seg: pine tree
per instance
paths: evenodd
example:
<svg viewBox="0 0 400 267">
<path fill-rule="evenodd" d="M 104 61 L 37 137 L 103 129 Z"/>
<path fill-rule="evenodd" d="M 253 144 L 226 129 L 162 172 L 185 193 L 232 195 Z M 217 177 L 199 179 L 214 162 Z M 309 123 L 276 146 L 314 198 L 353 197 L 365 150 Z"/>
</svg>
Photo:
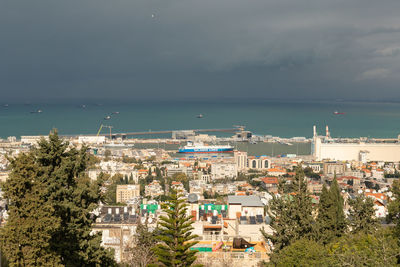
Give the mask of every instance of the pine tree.
<svg viewBox="0 0 400 267">
<path fill-rule="evenodd" d="M 372 198 L 366 197 L 362 194 L 357 195 L 355 199 L 350 199 L 349 202 L 350 206 L 349 213 L 349 224 L 351 227 L 351 233 L 357 233 L 361 232 L 364 233 L 371 234 L 375 232 L 379 225 L 378 221 L 375 217 L 374 203 Z"/>
<path fill-rule="evenodd" d="M 274 234 L 270 235 L 263 230 L 261 231 L 265 238 L 272 241 L 275 250 L 279 250 L 289 245 L 293 242 L 302 238 L 310 238 L 312 233 L 313 218 L 312 216 L 313 210 L 311 198 L 307 190 L 307 184 L 304 178 L 304 173 L 301 167 L 299 165 L 296 170 L 296 175 L 293 181 L 292 187 L 296 190 L 293 194 L 282 195 L 281 197 L 274 196 L 270 202 L 268 208 L 268 213 L 271 219 L 270 227 L 274 230 Z"/>
<path fill-rule="evenodd" d="M 318 240 L 325 244 L 331 242 L 335 238 L 342 236 L 346 229 L 347 225 L 346 220 L 343 209 L 343 204 L 344 202 L 342 197 L 340 194 L 340 190 L 339 186 L 335 177 L 328 192 L 324 184 L 321 195 L 318 210 L 318 215 L 316 221 L 316 236 Z"/>
<path fill-rule="evenodd" d="M 182 197 L 182 195 L 173 190 L 171 190 L 167 204 L 163 205 L 163 210 L 166 214 L 166 216 L 160 216 L 159 221 L 159 234 L 158 239 L 162 242 L 156 246 L 155 253 L 159 262 L 165 266 L 181 267 L 186 266 L 191 266 L 196 259 L 196 251 L 190 250 L 190 248 L 198 242 L 196 241 L 191 241 L 198 236 L 191 233 L 193 221 L 191 221 L 191 216 L 187 216 L 187 205 Z"/>
<path fill-rule="evenodd" d="M 39 142 L 38 146 L 27 154 L 23 154 L 11 160 L 12 173 L 3 186 L 4 196 L 10 202 L 9 219 L 0 234 L 2 250 L 6 255 L 12 266 L 113 266 L 114 262 L 111 254 L 100 246 L 102 236 L 98 234 L 91 234 L 94 219 L 90 212 L 95 209 L 100 199 L 100 193 L 98 185 L 90 182 L 89 178 L 84 175 L 88 158 L 85 147 L 80 150 L 70 147 L 58 137 L 57 132 L 52 132 L 49 137 L 49 142 L 43 139 Z"/>
</svg>

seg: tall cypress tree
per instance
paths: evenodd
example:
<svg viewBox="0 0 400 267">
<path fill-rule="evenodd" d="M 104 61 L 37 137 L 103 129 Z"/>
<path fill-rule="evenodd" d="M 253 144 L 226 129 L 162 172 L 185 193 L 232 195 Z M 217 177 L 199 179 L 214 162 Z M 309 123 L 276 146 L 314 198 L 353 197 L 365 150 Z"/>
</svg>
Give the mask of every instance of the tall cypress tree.
<svg viewBox="0 0 400 267">
<path fill-rule="evenodd" d="M 345 215 L 343 209 L 343 205 L 344 201 L 340 193 L 340 189 L 336 177 L 335 177 L 328 192 L 324 184 L 322 193 L 320 199 L 318 210 L 318 215 L 316 221 L 316 236 L 318 240 L 325 244 L 331 242 L 334 238 L 342 236 L 346 229 L 347 225 Z"/>
<path fill-rule="evenodd" d="M 346 218 L 343 210 L 344 202 L 343 198 L 341 195 L 340 187 L 339 186 L 336 177 L 335 177 L 332 184 L 330 188 L 330 193 L 332 196 L 334 204 L 334 209 L 336 221 L 336 225 L 335 230 L 337 234 L 337 236 L 341 236 L 345 231 L 347 226 Z"/>
<path fill-rule="evenodd" d="M 311 198 L 307 190 L 307 184 L 304 177 L 304 173 L 301 167 L 299 165 L 296 169 L 296 174 L 291 187 L 296 191 L 289 194 L 285 194 L 280 197 L 274 196 L 270 202 L 268 208 L 268 213 L 271 219 L 270 226 L 275 232 L 271 235 L 262 230 L 261 231 L 265 238 L 272 241 L 275 250 L 279 250 L 289 245 L 293 242 L 302 238 L 306 238 L 311 237 L 312 232 L 313 218 L 312 214 L 313 210 Z"/>
<path fill-rule="evenodd" d="M 332 226 L 331 224 L 333 220 L 331 215 L 332 215 L 329 211 L 331 206 L 332 206 L 331 200 L 328 189 L 326 187 L 324 183 L 322 190 L 318 206 L 318 215 L 316 219 L 315 230 L 315 236 L 317 240 L 321 240 L 322 242 L 326 244 L 330 242 L 331 238 L 331 230 Z"/>
<path fill-rule="evenodd" d="M 190 216 L 187 216 L 187 206 L 181 194 L 173 190 L 172 189 L 169 195 L 169 199 L 165 205 L 163 205 L 163 210 L 166 214 L 166 216 L 160 216 L 159 220 L 158 239 L 162 242 L 155 247 L 155 253 L 159 262 L 165 266 L 181 267 L 186 266 L 191 266 L 196 259 L 196 252 L 189 249 L 198 242 L 192 240 L 198 236 L 192 234 L 192 226 L 193 222 Z"/>
<path fill-rule="evenodd" d="M 23 154 L 14 159 L 10 159 L 12 170 L 10 177 L 3 186 L 5 198 L 10 202 L 9 219 L 0 234 L 0 238 L 3 251 L 12 265 L 37 266 L 113 266 L 114 262 L 111 254 L 100 246 L 101 238 L 100 234 L 91 234 L 94 217 L 89 213 L 95 209 L 100 199 L 99 185 L 91 183 L 89 178 L 84 175 L 88 158 L 85 147 L 78 151 L 59 138 L 55 131 L 49 135 L 49 142 L 43 139 L 39 142 L 38 146 L 27 154 Z"/>
</svg>

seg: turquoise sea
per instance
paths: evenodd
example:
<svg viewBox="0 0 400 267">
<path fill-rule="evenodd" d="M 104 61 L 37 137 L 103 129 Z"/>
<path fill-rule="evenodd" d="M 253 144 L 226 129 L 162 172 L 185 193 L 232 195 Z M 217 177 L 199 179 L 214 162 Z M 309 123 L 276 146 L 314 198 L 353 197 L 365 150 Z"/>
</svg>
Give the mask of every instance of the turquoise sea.
<svg viewBox="0 0 400 267">
<path fill-rule="evenodd" d="M 332 136 L 337 137 L 396 137 L 400 132 L 400 104 L 396 103 L 320 102 L 293 102 L 259 101 L 255 102 L 227 101 L 222 103 L 212 102 L 138 102 L 133 103 L 113 104 L 89 104 L 85 103 L 69 104 L 10 104 L 6 107 L 3 103 L 0 107 L 0 137 L 46 134 L 53 128 L 57 128 L 61 134 L 96 134 L 101 124 L 114 126 L 112 132 L 128 132 L 158 130 L 230 128 L 234 125 L 245 125 L 247 129 L 258 135 L 271 135 L 285 137 L 301 136 L 312 137 L 312 126 L 316 125 L 320 134 L 325 133 L 325 125 L 329 125 Z M 119 112 L 119 114 L 112 115 L 110 120 L 103 119 L 113 112 Z M 334 110 L 346 113 L 343 115 L 333 115 Z M 200 119 L 195 116 L 200 113 L 205 116 Z M 43 113 L 29 113 L 40 109 Z"/>
</svg>

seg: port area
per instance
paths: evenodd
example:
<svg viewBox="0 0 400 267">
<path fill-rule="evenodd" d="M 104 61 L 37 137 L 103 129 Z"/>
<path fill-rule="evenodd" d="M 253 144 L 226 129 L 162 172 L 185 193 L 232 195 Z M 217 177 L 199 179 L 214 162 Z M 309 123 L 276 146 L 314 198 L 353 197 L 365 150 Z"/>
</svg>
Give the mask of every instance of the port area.
<svg viewBox="0 0 400 267">
<path fill-rule="evenodd" d="M 233 146 L 235 150 L 248 152 L 248 155 L 255 156 L 264 155 L 275 156 L 288 154 L 305 155 L 311 155 L 311 142 L 293 142 L 291 146 L 277 142 L 260 142 L 256 144 L 252 144 L 248 142 L 244 142 L 226 141 L 226 139 L 222 139 L 217 138 L 213 143 L 218 144 L 229 144 Z M 130 139 L 123 142 L 127 144 L 134 144 L 135 149 L 163 149 L 169 153 L 175 158 L 202 158 L 221 157 L 228 156 L 233 153 L 209 153 L 191 154 L 177 153 L 179 148 L 187 143 L 187 140 L 157 139 L 148 139 L 144 140 L 138 139 Z"/>
<path fill-rule="evenodd" d="M 233 242 L 229 241 L 225 242 L 221 241 L 199 241 L 196 245 L 191 248 L 193 250 L 197 250 L 197 262 L 206 266 L 229 266 L 233 267 L 254 266 L 254 267 L 259 266 L 260 261 L 269 262 L 269 247 L 263 242 L 251 242 L 256 244 L 251 248 L 254 248 L 254 251 L 248 252 L 244 249 L 233 249 Z M 221 246 L 220 242 L 224 242 Z M 217 249 L 215 248 L 220 247 Z"/>
</svg>

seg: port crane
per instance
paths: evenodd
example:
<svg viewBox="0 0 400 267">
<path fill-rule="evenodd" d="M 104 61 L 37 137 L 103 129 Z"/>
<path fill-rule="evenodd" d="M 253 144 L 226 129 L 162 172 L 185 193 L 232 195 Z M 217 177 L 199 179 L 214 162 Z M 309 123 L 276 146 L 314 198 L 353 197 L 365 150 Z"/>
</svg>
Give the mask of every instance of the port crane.
<svg viewBox="0 0 400 267">
<path fill-rule="evenodd" d="M 101 125 L 97 133 L 96 138 L 97 136 L 97 139 L 100 134 L 103 128 L 109 128 L 109 137 L 111 141 L 112 137 L 112 130 L 113 126 L 110 126 L 101 124 Z"/>
</svg>

